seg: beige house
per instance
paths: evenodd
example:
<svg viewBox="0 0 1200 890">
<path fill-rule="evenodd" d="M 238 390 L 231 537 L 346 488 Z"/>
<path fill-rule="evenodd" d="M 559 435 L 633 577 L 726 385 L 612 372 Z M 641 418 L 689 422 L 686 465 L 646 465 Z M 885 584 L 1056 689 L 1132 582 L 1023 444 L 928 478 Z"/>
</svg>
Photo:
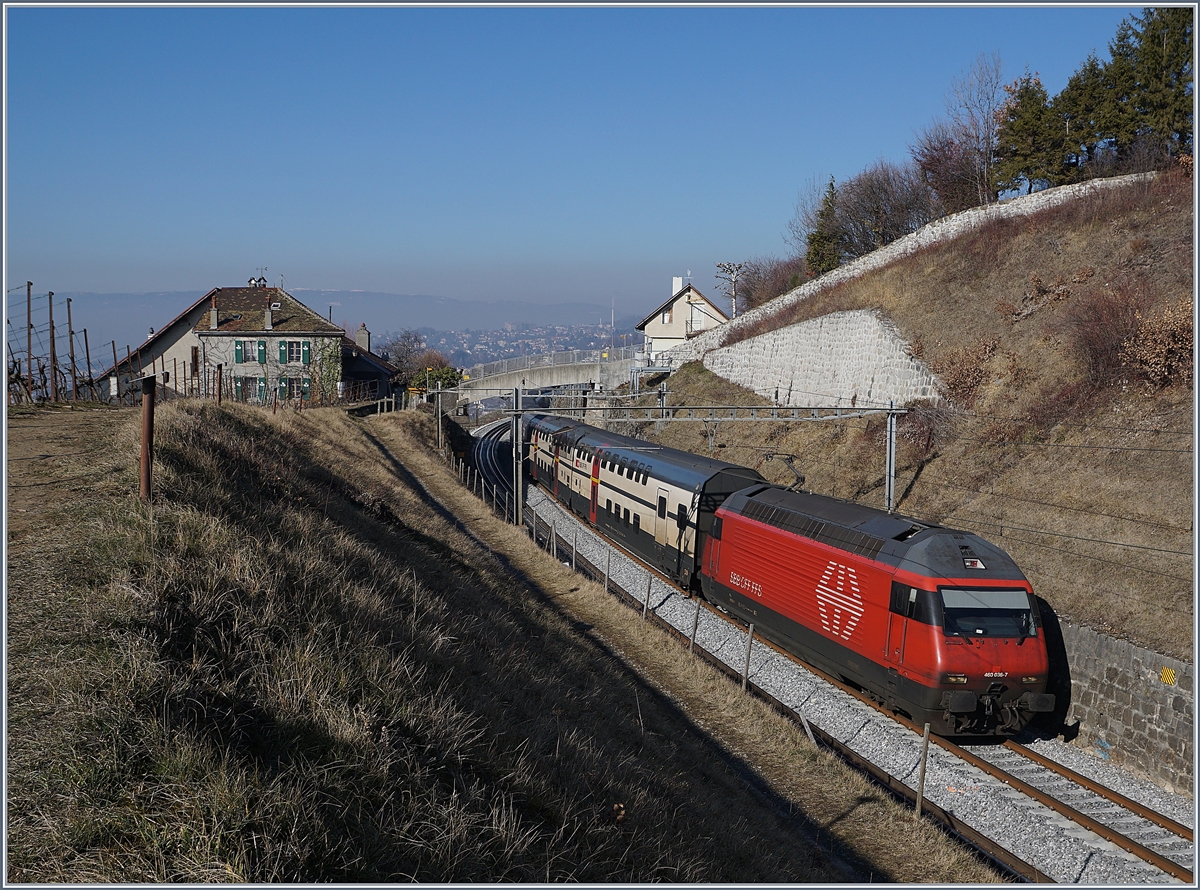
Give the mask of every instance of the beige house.
<svg viewBox="0 0 1200 890">
<path fill-rule="evenodd" d="M 643 320 L 636 329 L 645 333 L 647 360 L 650 364 L 656 363 L 662 353 L 682 344 L 692 337 L 725 323 L 729 319 L 726 314 L 691 284 L 683 285 L 682 278 L 674 278 L 671 297 Z"/>
<path fill-rule="evenodd" d="M 246 287 L 214 288 L 97 379 L 102 399 L 125 399 L 139 377 L 150 374 L 170 376 L 162 391 L 163 397 L 215 395 L 218 365 L 222 370 L 222 388 L 227 398 L 268 404 L 276 393 L 282 399 L 334 395 L 343 376 L 343 346 L 356 347 L 339 328 L 279 288 L 268 287 L 265 278 L 251 279 Z"/>
</svg>

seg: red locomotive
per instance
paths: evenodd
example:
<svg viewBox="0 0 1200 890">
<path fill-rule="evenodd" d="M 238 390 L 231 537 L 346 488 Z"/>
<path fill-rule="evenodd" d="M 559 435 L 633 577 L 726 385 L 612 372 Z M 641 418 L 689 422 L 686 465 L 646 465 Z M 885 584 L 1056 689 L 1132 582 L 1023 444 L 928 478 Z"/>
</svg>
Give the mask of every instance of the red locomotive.
<svg viewBox="0 0 1200 890">
<path fill-rule="evenodd" d="M 1024 575 L 1004 551 L 975 535 L 832 498 L 794 491 L 766 483 L 754 470 L 610 433 L 560 417 L 534 415 L 526 419 L 532 478 L 608 536 L 718 606 L 753 624 L 762 636 L 861 689 L 898 712 L 942 735 L 1008 735 L 1021 730 L 1036 713 L 1054 711 L 1054 696 L 1047 693 L 1048 658 L 1036 600 Z"/>
<path fill-rule="evenodd" d="M 1007 554 L 980 537 L 831 498 L 762 485 L 732 494 L 721 506 L 704 545 L 700 581 L 703 596 L 762 629 L 763 635 L 821 668 L 863 689 L 886 705 L 941 734 L 1012 734 L 1023 728 L 1036 713 L 1053 711 L 1054 696 L 1047 693 L 1048 655 L 1031 586 Z"/>
</svg>

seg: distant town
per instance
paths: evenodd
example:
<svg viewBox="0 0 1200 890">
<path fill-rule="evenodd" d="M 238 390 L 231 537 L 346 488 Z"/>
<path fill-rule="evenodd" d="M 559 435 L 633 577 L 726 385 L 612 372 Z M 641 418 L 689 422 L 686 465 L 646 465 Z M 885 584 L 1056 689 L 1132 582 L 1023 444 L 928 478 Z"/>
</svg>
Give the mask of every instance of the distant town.
<svg viewBox="0 0 1200 890">
<path fill-rule="evenodd" d="M 424 328 L 417 330 L 425 339 L 426 346 L 440 351 L 453 366 L 468 368 L 477 364 L 525 355 L 534 355 L 558 351 L 596 349 L 611 346 L 637 346 L 643 344 L 642 332 L 630 329 L 620 330 L 607 325 L 540 326 L 524 323 L 507 324 L 503 330 L 477 331 L 446 331 Z"/>
</svg>

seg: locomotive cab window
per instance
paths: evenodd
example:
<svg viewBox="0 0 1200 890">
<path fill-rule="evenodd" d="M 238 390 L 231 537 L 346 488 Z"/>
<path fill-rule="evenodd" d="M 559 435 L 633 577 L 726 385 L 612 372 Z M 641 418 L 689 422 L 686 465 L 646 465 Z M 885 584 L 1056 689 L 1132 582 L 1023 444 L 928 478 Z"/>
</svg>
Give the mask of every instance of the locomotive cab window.
<svg viewBox="0 0 1200 890">
<path fill-rule="evenodd" d="M 667 498 L 664 496 L 660 496 L 658 500 L 658 505 L 657 514 L 660 519 L 665 519 L 667 514 Z"/>
<path fill-rule="evenodd" d="M 686 508 L 683 504 L 679 504 L 676 520 L 677 527 L 682 530 L 687 526 L 687 512 Z"/>
<path fill-rule="evenodd" d="M 898 582 L 892 582 L 891 589 L 890 611 L 925 624 L 938 625 L 942 623 L 940 599 L 935 591 L 917 589 Z"/>
<path fill-rule="evenodd" d="M 998 637 L 1024 637 L 1037 635 L 1036 613 L 1029 594 L 1023 590 L 991 590 L 942 588 L 940 592 L 943 606 L 945 632 L 949 635 Z"/>
</svg>

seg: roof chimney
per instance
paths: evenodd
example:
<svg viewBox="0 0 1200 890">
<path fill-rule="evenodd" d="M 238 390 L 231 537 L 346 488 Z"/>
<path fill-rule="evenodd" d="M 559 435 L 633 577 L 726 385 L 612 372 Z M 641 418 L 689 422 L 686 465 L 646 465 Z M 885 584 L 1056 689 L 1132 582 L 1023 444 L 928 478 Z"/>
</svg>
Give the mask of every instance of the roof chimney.
<svg viewBox="0 0 1200 890">
<path fill-rule="evenodd" d="M 210 325 L 212 330 L 216 330 L 218 327 L 218 312 L 215 298 L 215 294 L 212 299 L 211 316 L 211 320 Z"/>
<path fill-rule="evenodd" d="M 672 287 L 671 296 L 673 296 L 683 289 L 683 277 L 672 277 Z"/>
<path fill-rule="evenodd" d="M 356 332 L 355 337 L 355 342 L 357 346 L 365 352 L 370 352 L 371 339 L 371 335 L 364 322 Z"/>
<path fill-rule="evenodd" d="M 264 330 L 269 331 L 273 330 L 272 313 L 269 297 L 264 312 Z"/>
</svg>

